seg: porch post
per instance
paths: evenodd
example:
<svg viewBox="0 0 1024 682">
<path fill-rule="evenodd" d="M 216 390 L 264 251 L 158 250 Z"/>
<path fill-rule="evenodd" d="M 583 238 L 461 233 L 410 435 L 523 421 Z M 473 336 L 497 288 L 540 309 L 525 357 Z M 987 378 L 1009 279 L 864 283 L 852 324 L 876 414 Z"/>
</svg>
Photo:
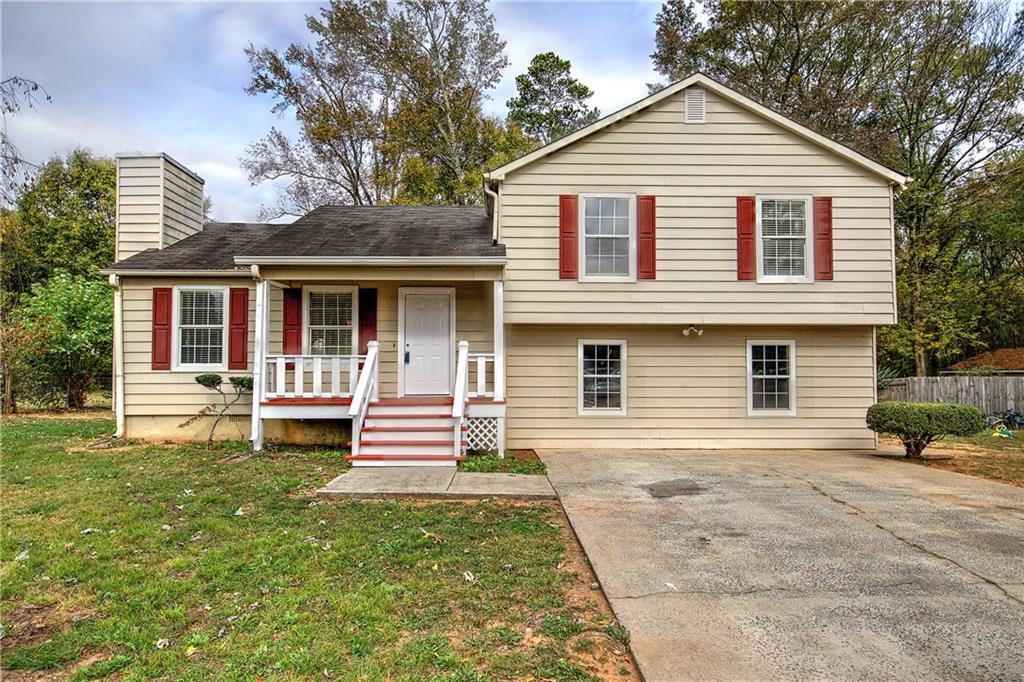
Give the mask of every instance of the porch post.
<svg viewBox="0 0 1024 682">
<path fill-rule="evenodd" d="M 494 401 L 503 401 L 505 397 L 505 347 L 503 301 L 503 280 L 494 280 L 493 285 L 493 326 L 494 374 L 493 385 Z M 497 448 L 499 457 L 503 458 L 505 449 L 505 410 L 502 409 L 501 415 L 497 417 Z"/>
<path fill-rule="evenodd" d="M 494 358 L 494 377 L 493 381 L 494 391 L 494 401 L 503 400 L 505 395 L 505 355 L 503 311 L 503 281 L 496 279 L 493 283 L 493 336 Z"/>
<path fill-rule="evenodd" d="M 264 397 L 265 387 L 266 355 L 269 309 L 269 284 L 267 280 L 259 279 L 256 285 L 254 344 L 253 355 L 253 379 L 251 429 L 251 438 L 254 450 L 258 451 L 262 449 L 263 433 L 263 424 L 261 418 L 261 403 Z"/>
</svg>

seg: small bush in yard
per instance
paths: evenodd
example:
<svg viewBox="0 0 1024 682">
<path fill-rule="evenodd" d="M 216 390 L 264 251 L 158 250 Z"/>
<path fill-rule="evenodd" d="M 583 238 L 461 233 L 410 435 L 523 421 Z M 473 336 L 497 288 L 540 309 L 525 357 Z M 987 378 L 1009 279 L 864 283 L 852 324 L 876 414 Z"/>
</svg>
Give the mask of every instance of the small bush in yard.
<svg viewBox="0 0 1024 682">
<path fill-rule="evenodd" d="M 882 401 L 870 407 L 867 413 L 867 426 L 877 433 L 898 437 L 903 443 L 908 457 L 921 457 L 925 448 L 935 440 L 944 435 L 970 436 L 984 429 L 986 425 L 984 414 L 973 406 L 949 403 L 921 403 L 897 401 Z"/>
</svg>

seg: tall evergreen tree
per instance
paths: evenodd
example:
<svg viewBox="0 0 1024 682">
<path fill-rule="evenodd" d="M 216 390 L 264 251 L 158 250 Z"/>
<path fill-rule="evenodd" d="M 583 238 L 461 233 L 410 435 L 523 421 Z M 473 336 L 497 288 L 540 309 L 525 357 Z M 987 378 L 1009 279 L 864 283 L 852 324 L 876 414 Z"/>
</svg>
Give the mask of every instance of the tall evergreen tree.
<svg viewBox="0 0 1024 682">
<path fill-rule="evenodd" d="M 571 63 L 552 52 L 545 52 L 534 56 L 525 74 L 516 76 L 517 94 L 507 102 L 510 119 L 522 127 L 526 133 L 539 139 L 545 144 L 596 121 L 600 116 L 599 110 L 586 104 L 593 94 L 592 90 L 571 75 Z"/>
</svg>

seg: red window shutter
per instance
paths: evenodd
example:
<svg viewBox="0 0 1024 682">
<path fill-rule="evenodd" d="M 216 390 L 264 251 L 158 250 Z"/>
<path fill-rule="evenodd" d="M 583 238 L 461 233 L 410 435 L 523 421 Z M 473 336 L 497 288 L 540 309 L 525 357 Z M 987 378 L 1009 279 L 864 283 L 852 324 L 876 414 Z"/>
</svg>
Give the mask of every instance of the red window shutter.
<svg viewBox="0 0 1024 682">
<path fill-rule="evenodd" d="M 637 223 L 638 239 L 637 254 L 638 260 L 637 275 L 638 279 L 656 279 L 656 273 L 655 196 L 651 195 L 637 196 Z"/>
<path fill-rule="evenodd" d="M 833 280 L 832 216 L 832 197 L 814 197 L 813 205 L 815 280 Z"/>
<path fill-rule="evenodd" d="M 153 288 L 152 321 L 152 345 L 151 368 L 155 370 L 169 370 L 171 366 L 172 304 L 173 298 L 173 290 L 169 287 Z"/>
<path fill-rule="evenodd" d="M 248 333 L 249 289 L 245 287 L 232 287 L 230 291 L 229 304 L 229 353 L 228 368 L 232 370 L 246 370 L 248 366 Z"/>
<path fill-rule="evenodd" d="M 371 288 L 363 289 L 359 289 L 358 310 L 359 319 L 358 326 L 358 353 L 362 355 L 366 354 L 368 349 L 368 342 L 377 338 L 377 289 Z"/>
<path fill-rule="evenodd" d="M 754 196 L 740 196 L 736 198 L 737 214 L 737 275 L 739 280 L 755 280 L 757 275 L 756 258 L 756 201 Z"/>
<path fill-rule="evenodd" d="M 559 275 L 561 279 L 578 279 L 578 197 L 574 195 L 561 195 L 559 201 Z"/>
<path fill-rule="evenodd" d="M 284 304 L 283 335 L 282 349 L 285 355 L 297 355 L 302 353 L 302 290 L 298 288 L 283 289 Z"/>
</svg>

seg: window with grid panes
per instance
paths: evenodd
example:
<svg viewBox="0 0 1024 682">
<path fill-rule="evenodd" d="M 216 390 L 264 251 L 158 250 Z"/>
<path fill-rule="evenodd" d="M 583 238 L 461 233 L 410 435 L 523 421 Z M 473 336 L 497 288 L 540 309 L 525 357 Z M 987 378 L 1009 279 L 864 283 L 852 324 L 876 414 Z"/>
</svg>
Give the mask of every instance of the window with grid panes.
<svg viewBox="0 0 1024 682">
<path fill-rule="evenodd" d="M 793 393 L 792 378 L 794 346 L 790 343 L 756 343 L 750 345 L 750 375 L 751 407 L 752 411 L 772 411 L 791 412 L 793 408 Z"/>
<path fill-rule="evenodd" d="M 315 355 L 347 355 L 352 353 L 353 331 L 353 292 L 310 292 L 308 302 L 308 317 L 309 353 Z"/>
<path fill-rule="evenodd" d="M 178 364 L 186 366 L 195 365 L 222 365 L 224 361 L 225 295 L 224 290 L 200 289 L 179 289 L 178 294 Z"/>
<path fill-rule="evenodd" d="M 623 344 L 585 343 L 582 346 L 582 401 L 581 405 L 584 410 L 621 410 L 623 406 Z"/>
<path fill-rule="evenodd" d="M 762 276 L 766 278 L 802 278 L 808 276 L 808 202 L 805 198 L 787 199 L 770 199 L 766 198 L 761 200 L 760 209 Z"/>
<path fill-rule="evenodd" d="M 632 201 L 631 197 L 584 197 L 584 231 L 583 276 L 631 277 L 630 262 L 631 242 L 634 238 Z"/>
</svg>

